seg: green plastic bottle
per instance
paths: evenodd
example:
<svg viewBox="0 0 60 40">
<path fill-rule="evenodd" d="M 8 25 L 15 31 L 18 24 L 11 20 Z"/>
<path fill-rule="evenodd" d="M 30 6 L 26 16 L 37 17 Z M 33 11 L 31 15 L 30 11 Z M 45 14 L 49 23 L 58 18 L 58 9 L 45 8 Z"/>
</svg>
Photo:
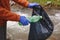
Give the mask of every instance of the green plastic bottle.
<svg viewBox="0 0 60 40">
<path fill-rule="evenodd" d="M 36 22 L 42 19 L 42 16 L 37 16 L 35 15 L 31 17 L 27 17 L 27 18 L 31 23 Z M 22 24 L 19 22 L 18 24 L 21 26 Z"/>
</svg>

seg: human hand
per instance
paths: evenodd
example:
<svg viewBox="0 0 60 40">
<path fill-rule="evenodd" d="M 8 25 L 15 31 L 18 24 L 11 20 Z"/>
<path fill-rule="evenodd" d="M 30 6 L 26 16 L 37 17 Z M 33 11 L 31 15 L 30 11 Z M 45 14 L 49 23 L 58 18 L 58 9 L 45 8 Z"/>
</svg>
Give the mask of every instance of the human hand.
<svg viewBox="0 0 60 40">
<path fill-rule="evenodd" d="M 29 23 L 29 22 L 25 16 L 20 16 L 20 21 L 19 22 L 23 25 L 28 25 Z"/>
<path fill-rule="evenodd" d="M 39 4 L 37 3 L 29 3 L 28 6 L 28 8 L 33 8 L 35 6 L 39 6 Z"/>
</svg>

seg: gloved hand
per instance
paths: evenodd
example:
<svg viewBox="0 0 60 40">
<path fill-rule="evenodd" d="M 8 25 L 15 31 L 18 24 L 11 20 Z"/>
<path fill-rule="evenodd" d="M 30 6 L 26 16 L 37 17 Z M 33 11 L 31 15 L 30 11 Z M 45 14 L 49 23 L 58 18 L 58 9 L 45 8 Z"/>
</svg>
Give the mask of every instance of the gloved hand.
<svg viewBox="0 0 60 40">
<path fill-rule="evenodd" d="M 19 22 L 23 25 L 28 25 L 29 23 L 29 22 L 26 18 L 25 16 L 20 16 L 20 21 Z"/>
<path fill-rule="evenodd" d="M 28 8 L 33 8 L 35 6 L 39 6 L 39 4 L 37 3 L 29 3 L 28 6 Z"/>
</svg>

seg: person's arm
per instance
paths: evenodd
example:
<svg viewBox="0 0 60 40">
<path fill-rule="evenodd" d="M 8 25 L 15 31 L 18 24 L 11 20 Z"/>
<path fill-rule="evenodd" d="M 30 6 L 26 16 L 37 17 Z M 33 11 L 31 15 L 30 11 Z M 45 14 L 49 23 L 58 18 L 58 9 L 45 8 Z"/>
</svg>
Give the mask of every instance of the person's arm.
<svg viewBox="0 0 60 40">
<path fill-rule="evenodd" d="M 12 0 L 15 2 L 25 7 L 28 7 L 29 2 L 26 0 Z"/>
<path fill-rule="evenodd" d="M 2 7 L 0 7 L 0 19 L 5 20 L 9 21 L 7 20 L 14 21 L 19 21 L 20 17 L 20 15 L 18 15 L 9 11 L 6 9 Z"/>
</svg>

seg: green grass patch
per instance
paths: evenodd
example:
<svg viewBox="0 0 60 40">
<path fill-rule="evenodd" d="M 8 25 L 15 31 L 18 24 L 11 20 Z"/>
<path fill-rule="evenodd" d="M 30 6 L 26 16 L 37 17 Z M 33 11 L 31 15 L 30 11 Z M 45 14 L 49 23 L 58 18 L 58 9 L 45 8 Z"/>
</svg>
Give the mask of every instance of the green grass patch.
<svg viewBox="0 0 60 40">
<path fill-rule="evenodd" d="M 45 4 L 49 1 L 51 1 L 52 4 L 56 5 L 60 5 L 60 0 L 28 0 L 31 2 L 36 2 L 40 4 L 41 5 L 47 5 Z"/>
</svg>

